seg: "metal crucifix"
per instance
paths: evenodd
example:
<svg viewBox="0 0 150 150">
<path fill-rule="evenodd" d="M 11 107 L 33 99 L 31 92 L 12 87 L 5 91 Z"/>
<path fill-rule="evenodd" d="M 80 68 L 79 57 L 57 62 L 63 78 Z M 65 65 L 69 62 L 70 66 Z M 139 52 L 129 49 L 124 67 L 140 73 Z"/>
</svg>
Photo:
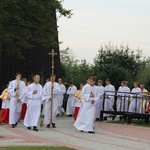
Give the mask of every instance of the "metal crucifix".
<svg viewBox="0 0 150 150">
<path fill-rule="evenodd" d="M 52 68 L 51 81 L 52 85 L 51 86 L 51 94 L 50 105 L 51 103 L 50 107 L 51 111 L 50 109 L 50 124 L 52 124 L 52 117 L 53 113 L 52 115 L 52 110 L 53 106 L 52 108 L 53 102 L 53 86 L 54 80 L 53 82 L 54 74 L 54 67 L 55 69 L 54 61 L 54 57 L 58 54 L 56 53 L 55 52 L 53 48 L 51 52 L 51 53 L 48 54 L 51 55 L 52 59 L 52 65 L 51 70 Z"/>
</svg>

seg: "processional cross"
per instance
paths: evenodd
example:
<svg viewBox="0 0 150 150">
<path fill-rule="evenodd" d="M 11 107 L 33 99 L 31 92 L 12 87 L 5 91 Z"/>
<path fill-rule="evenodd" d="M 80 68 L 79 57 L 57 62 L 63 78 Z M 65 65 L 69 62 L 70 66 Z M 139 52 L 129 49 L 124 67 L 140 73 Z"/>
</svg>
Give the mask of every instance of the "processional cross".
<svg viewBox="0 0 150 150">
<path fill-rule="evenodd" d="M 54 73 L 54 67 L 55 69 L 54 62 L 54 57 L 58 54 L 56 53 L 55 52 L 53 48 L 51 52 L 51 53 L 48 54 L 51 55 L 52 59 L 52 68 L 51 66 L 52 70 L 52 73 Z"/>
<path fill-rule="evenodd" d="M 54 67 L 55 69 L 54 61 L 54 57 L 58 54 L 56 53 L 55 52 L 53 48 L 51 52 L 51 53 L 48 54 L 51 55 L 52 59 L 52 63 L 51 70 L 52 68 L 51 81 L 52 85 L 51 86 L 51 94 L 50 105 L 51 103 L 50 107 L 51 105 L 50 109 L 51 107 L 50 114 L 50 122 L 52 125 L 52 110 L 53 106 L 52 108 L 53 102 L 53 86 L 54 80 L 53 82 L 54 74 Z"/>
<path fill-rule="evenodd" d="M 51 83 L 51 90 L 50 88 L 51 92 L 50 98 L 51 96 L 50 103 L 50 124 L 52 124 L 52 110 L 53 106 L 52 108 L 53 100 L 53 86 L 54 80 L 53 82 L 54 74 L 54 67 L 55 69 L 54 62 L 54 57 L 58 54 L 56 53 L 55 52 L 53 48 L 50 54 L 49 52 L 48 55 L 51 55 L 52 59 L 52 63 L 51 70 L 52 68 L 51 78 L 52 80 L 51 81 L 52 85 Z M 44 126 L 43 121 L 41 121 L 40 125 L 42 128 L 43 124 Z"/>
</svg>

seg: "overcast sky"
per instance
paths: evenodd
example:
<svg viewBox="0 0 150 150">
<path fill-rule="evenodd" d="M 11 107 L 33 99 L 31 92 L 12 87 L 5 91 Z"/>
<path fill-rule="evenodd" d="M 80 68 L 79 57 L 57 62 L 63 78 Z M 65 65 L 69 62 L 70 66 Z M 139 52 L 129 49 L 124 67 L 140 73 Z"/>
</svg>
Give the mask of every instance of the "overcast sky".
<svg viewBox="0 0 150 150">
<path fill-rule="evenodd" d="M 143 56 L 150 56 L 150 0 L 65 0 L 64 7 L 68 9 L 73 9 L 74 14 L 71 19 L 63 18 L 59 19 L 58 25 L 59 27 L 59 41 L 63 41 L 63 44 L 60 45 L 60 49 L 65 49 L 63 48 L 69 47 L 78 58 L 79 59 L 87 59 L 88 62 L 92 63 L 93 59 L 96 55 L 98 50 L 102 44 L 106 44 L 110 41 L 116 45 L 120 45 L 122 42 L 129 45 L 131 48 L 135 49 L 139 46 L 143 51 Z"/>
</svg>

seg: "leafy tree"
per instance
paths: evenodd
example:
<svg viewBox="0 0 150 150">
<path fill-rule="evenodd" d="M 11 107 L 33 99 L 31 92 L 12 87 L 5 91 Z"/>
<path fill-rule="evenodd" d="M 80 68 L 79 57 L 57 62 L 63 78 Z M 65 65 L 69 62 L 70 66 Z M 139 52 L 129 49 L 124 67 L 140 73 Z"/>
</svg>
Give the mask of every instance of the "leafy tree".
<svg viewBox="0 0 150 150">
<path fill-rule="evenodd" d="M 71 49 L 70 50 L 68 46 L 67 48 L 60 51 L 60 55 L 61 63 L 65 65 L 66 66 L 71 66 L 75 65 L 79 62 L 78 58 L 77 60 Z"/>
<path fill-rule="evenodd" d="M 66 84 L 70 82 L 68 81 L 73 81 L 75 85 L 79 87 L 80 83 L 85 83 L 86 81 L 87 76 L 89 76 L 91 74 L 92 66 L 84 60 L 79 61 L 74 55 L 72 51 L 68 48 L 65 49 L 60 51 L 61 68 L 61 74 L 62 78 L 66 83 Z"/>
<path fill-rule="evenodd" d="M 58 44 L 56 38 L 57 40 L 57 26 L 56 11 L 60 18 L 62 16 L 70 18 L 72 14 L 70 10 L 63 8 L 63 0 L 1 0 L 0 3 L 0 44 L 2 45 L 1 50 L 5 54 L 17 57 L 22 57 L 22 50 L 27 49 L 32 49 L 33 45 L 37 42 L 42 44 L 43 47 L 47 48 L 52 47 L 56 47 Z"/>
<path fill-rule="evenodd" d="M 93 67 L 93 65 L 89 63 L 88 64 L 85 58 L 83 61 L 82 59 L 79 65 L 80 71 L 79 69 L 80 73 L 80 82 L 81 82 L 85 83 L 86 81 L 84 80 L 86 80 L 88 76 L 94 76 Z"/>
<path fill-rule="evenodd" d="M 110 78 L 113 84 L 114 84 L 117 90 L 120 85 L 121 80 L 126 80 L 129 82 L 129 86 L 131 87 L 133 86 L 133 82 L 137 79 L 137 74 L 138 76 L 138 80 L 142 80 L 145 76 L 144 72 L 143 75 L 139 74 L 140 70 L 145 68 L 145 72 L 147 71 L 147 80 L 143 83 L 149 83 L 148 80 L 148 74 L 150 73 L 146 70 L 148 69 L 150 65 L 148 67 L 148 61 L 143 61 L 142 58 L 142 51 L 138 49 L 134 51 L 129 48 L 129 46 L 125 46 L 121 45 L 120 47 L 114 46 L 109 43 L 108 45 L 102 46 L 94 60 L 94 64 L 92 65 L 86 62 L 86 60 L 80 60 L 82 61 L 77 60 L 72 51 L 68 48 L 60 51 L 61 63 L 62 68 L 61 73 L 63 80 L 67 82 L 68 83 L 72 79 L 77 86 L 82 82 L 86 83 L 85 82 L 86 78 L 91 75 L 95 76 L 97 80 L 102 78 L 103 82 L 106 78 Z"/>
<path fill-rule="evenodd" d="M 149 91 L 150 89 L 150 58 L 147 58 L 145 61 L 145 66 L 140 69 L 137 76 L 137 80 L 139 83 L 140 84 L 145 84 L 146 87 Z"/>
<path fill-rule="evenodd" d="M 127 80 L 132 84 L 133 81 L 135 80 L 139 70 L 140 70 L 141 66 L 143 66 L 143 62 L 141 61 L 142 53 L 141 55 L 142 51 L 139 49 L 138 49 L 135 51 L 131 50 L 127 44 L 127 46 L 121 45 L 119 46 L 121 47 L 113 46 L 110 42 L 108 45 L 102 46 L 98 52 L 98 55 L 95 57 L 94 62 L 94 71 L 97 78 L 100 78 L 104 80 L 107 78 L 110 78 L 117 89 L 119 86 L 121 81 L 123 80 Z"/>
</svg>

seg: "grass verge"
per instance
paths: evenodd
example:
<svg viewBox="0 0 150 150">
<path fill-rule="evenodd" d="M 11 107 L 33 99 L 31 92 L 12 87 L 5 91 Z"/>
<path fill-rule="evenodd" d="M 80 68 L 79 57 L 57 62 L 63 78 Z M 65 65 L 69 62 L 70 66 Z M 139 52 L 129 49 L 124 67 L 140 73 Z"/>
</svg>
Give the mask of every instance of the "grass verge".
<svg viewBox="0 0 150 150">
<path fill-rule="evenodd" d="M 131 125 L 137 126 L 146 127 L 150 128 L 150 123 L 148 124 L 145 123 L 144 120 L 132 120 Z M 115 121 L 107 121 L 107 123 L 121 124 L 127 124 L 127 122 L 125 121 L 117 121 L 113 120 Z"/>
<path fill-rule="evenodd" d="M 12 146 L 14 147 L 10 147 L 0 148 L 2 150 L 75 150 L 75 149 L 64 147 L 60 147 L 46 146 Z"/>
</svg>

